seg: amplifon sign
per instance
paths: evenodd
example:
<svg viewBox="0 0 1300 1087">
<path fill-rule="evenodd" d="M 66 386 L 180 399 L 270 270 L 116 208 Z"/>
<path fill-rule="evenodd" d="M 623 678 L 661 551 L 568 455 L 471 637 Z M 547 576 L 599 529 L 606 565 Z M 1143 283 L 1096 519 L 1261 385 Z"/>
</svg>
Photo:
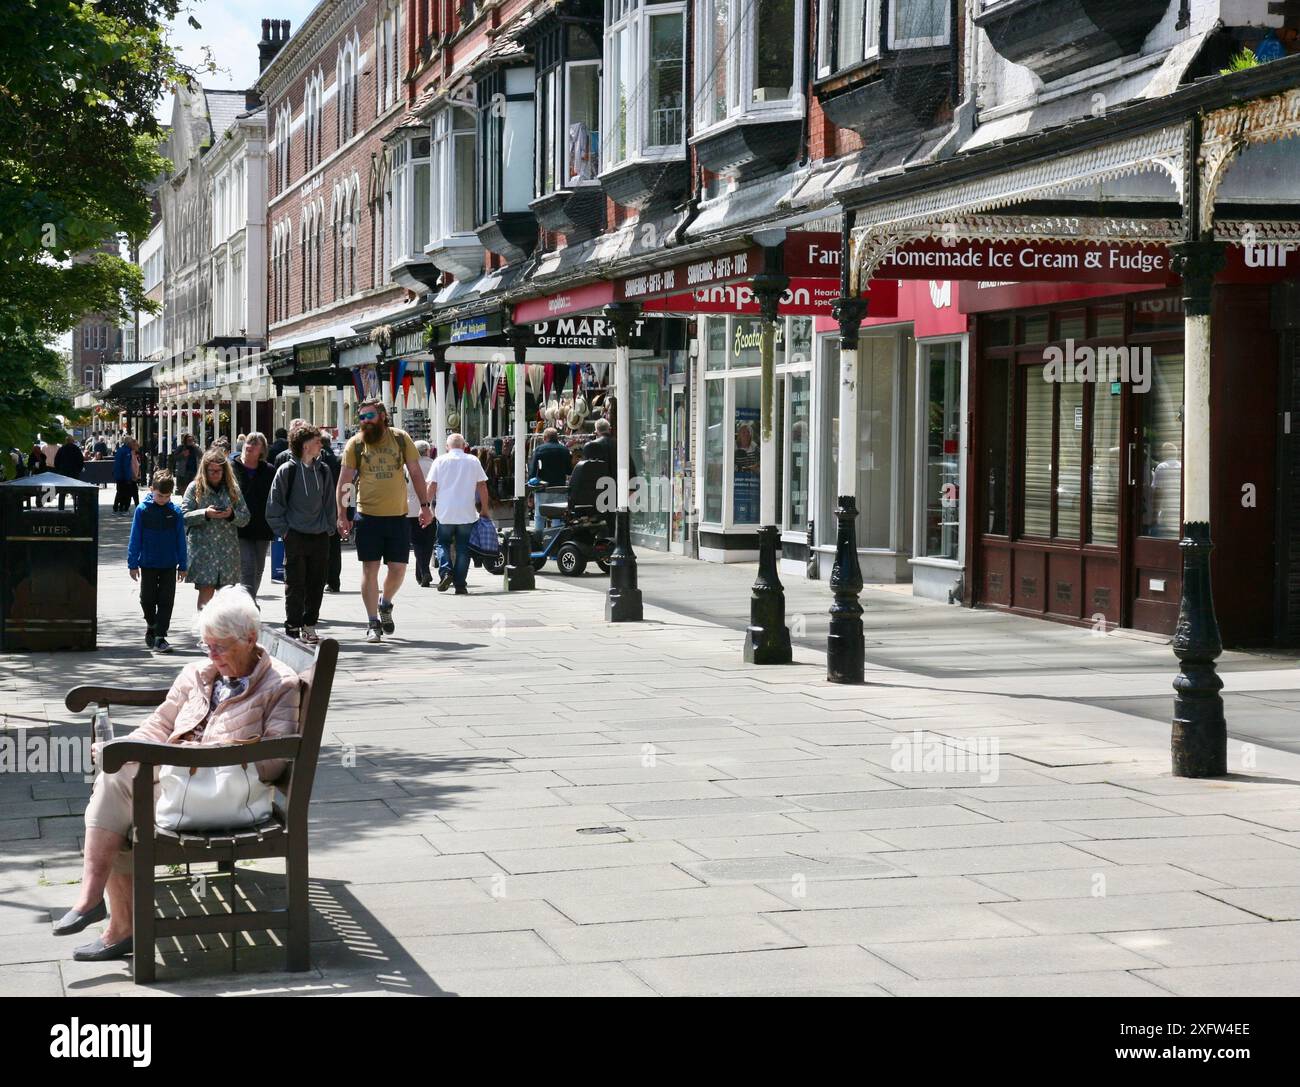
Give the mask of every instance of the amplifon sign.
<svg viewBox="0 0 1300 1087">
<path fill-rule="evenodd" d="M 644 305 L 645 312 L 681 314 L 685 315 L 706 314 L 760 315 L 760 307 L 749 282 L 708 287 L 676 295 L 647 301 Z M 831 317 L 833 303 L 842 294 L 839 279 L 807 278 L 793 278 L 778 306 L 778 313 L 783 316 L 804 316 Z M 871 312 L 882 316 L 895 314 L 897 310 L 898 284 L 896 280 L 871 280 L 865 296 L 869 299 Z"/>
<path fill-rule="evenodd" d="M 899 247 L 880 261 L 874 275 L 903 279 L 1038 282 L 1105 282 L 1164 285 L 1172 276 L 1169 251 L 1164 246 L 1094 242 L 1070 242 L 1043 240 L 989 241 L 963 239 L 949 245 L 940 240 L 915 241 Z"/>
</svg>

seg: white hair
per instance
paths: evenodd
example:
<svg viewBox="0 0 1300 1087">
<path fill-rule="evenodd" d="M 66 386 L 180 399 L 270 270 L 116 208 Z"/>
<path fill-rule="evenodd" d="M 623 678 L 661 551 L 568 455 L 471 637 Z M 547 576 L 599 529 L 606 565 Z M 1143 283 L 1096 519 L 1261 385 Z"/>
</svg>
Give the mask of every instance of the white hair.
<svg viewBox="0 0 1300 1087">
<path fill-rule="evenodd" d="M 608 434 L 611 429 L 611 425 L 607 419 L 601 418 L 595 421 L 594 425 L 594 429 L 597 434 L 602 435 Z"/>
<path fill-rule="evenodd" d="M 428 455 L 430 448 L 430 443 L 423 440 L 418 440 L 414 443 L 419 456 L 424 457 Z"/>
<path fill-rule="evenodd" d="M 219 589 L 195 618 L 194 623 L 200 639 L 211 637 L 223 640 L 247 640 L 251 633 L 255 639 L 260 631 L 261 615 L 246 589 L 240 584 Z"/>
<path fill-rule="evenodd" d="M 446 445 L 448 449 L 466 449 L 467 443 L 463 435 L 456 433 L 451 433 L 446 440 Z"/>
</svg>

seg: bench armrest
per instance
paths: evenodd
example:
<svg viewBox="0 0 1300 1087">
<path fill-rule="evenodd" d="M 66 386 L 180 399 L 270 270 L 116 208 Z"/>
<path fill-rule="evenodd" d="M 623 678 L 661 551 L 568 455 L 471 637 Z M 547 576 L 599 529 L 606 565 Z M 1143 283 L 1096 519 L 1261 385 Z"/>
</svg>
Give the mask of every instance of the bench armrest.
<svg viewBox="0 0 1300 1087">
<path fill-rule="evenodd" d="M 172 766 L 192 768 L 250 764 L 275 759 L 294 759 L 299 752 L 301 737 L 291 736 L 270 740 L 262 740 L 252 743 L 215 746 L 180 746 L 172 744 L 126 739 L 109 741 L 101 751 L 101 763 L 105 772 L 116 772 L 128 761 L 150 766 Z"/>
<path fill-rule="evenodd" d="M 170 688 L 119 688 L 91 685 L 74 687 L 65 697 L 65 704 L 68 710 L 74 713 L 80 713 L 92 702 L 102 705 L 122 705 L 152 708 L 161 705 L 166 699 Z"/>
</svg>

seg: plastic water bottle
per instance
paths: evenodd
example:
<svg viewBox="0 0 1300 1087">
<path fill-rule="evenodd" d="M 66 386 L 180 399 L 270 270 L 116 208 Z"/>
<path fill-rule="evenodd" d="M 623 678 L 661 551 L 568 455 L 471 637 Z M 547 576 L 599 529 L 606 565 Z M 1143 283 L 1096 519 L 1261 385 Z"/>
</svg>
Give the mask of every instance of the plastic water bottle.
<svg viewBox="0 0 1300 1087">
<path fill-rule="evenodd" d="M 102 745 L 114 740 L 114 733 L 108 707 L 101 707 L 95 710 L 93 718 L 93 731 L 95 742 Z M 97 764 L 93 770 L 97 773 L 102 773 L 102 764 Z M 102 746 L 100 752 L 102 758 Z"/>
<path fill-rule="evenodd" d="M 115 738 L 108 707 L 101 707 L 95 710 L 93 721 L 93 729 L 96 742 L 101 743 L 107 743 Z"/>
</svg>

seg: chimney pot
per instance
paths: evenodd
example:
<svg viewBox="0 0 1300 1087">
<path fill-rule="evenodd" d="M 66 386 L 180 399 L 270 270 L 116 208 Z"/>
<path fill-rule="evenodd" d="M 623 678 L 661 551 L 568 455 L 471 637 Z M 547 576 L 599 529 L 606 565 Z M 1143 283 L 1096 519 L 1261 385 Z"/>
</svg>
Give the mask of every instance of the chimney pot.
<svg viewBox="0 0 1300 1087">
<path fill-rule="evenodd" d="M 262 19 L 262 41 L 268 41 L 270 38 L 270 24 L 271 20 L 267 19 Z"/>
</svg>

